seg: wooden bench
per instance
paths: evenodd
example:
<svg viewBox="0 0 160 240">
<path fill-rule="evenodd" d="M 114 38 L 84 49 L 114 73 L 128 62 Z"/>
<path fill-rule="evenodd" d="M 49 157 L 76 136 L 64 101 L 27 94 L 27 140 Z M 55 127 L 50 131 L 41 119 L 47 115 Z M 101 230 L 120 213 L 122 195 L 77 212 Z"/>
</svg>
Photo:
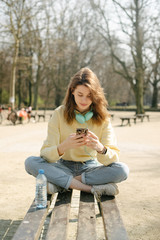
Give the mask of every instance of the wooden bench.
<svg viewBox="0 0 160 240">
<path fill-rule="evenodd" d="M 68 192 L 55 194 L 50 197 L 48 203 L 48 208 L 39 210 L 36 208 L 34 200 L 26 215 L 21 223 L 18 228 L 12 240 L 38 240 L 42 230 L 47 215 L 47 213 L 50 219 L 48 226 L 47 233 L 43 237 L 47 240 L 67 240 L 69 222 L 70 216 L 70 210 L 72 198 L 72 191 L 66 191 Z M 101 215 L 103 219 L 104 230 L 105 238 L 108 240 L 127 240 L 128 238 L 123 222 L 114 197 L 102 196 L 101 201 L 98 203 Z M 96 223 L 95 204 L 95 200 L 93 195 L 88 193 L 80 192 L 79 207 L 78 221 L 77 228 L 77 240 L 96 240 Z M 52 211 L 49 212 L 49 208 L 50 204 L 53 205 Z"/>
<path fill-rule="evenodd" d="M 38 123 L 40 120 L 41 117 L 45 122 L 45 114 L 38 114 Z"/>
<path fill-rule="evenodd" d="M 123 126 L 124 121 L 127 121 L 127 125 L 131 126 L 131 120 L 134 120 L 135 125 L 136 123 L 136 118 L 138 117 L 134 116 L 129 116 L 125 117 L 120 117 L 121 121 L 121 126 Z"/>
<path fill-rule="evenodd" d="M 148 114 L 136 114 L 136 117 L 141 119 L 141 121 L 142 123 L 145 117 L 146 117 L 149 122 L 149 119 L 150 121 L 149 116 Z"/>
<path fill-rule="evenodd" d="M 35 122 L 36 120 L 36 118 L 37 114 L 31 114 L 29 120 L 29 122 L 31 118 L 33 118 Z"/>
</svg>

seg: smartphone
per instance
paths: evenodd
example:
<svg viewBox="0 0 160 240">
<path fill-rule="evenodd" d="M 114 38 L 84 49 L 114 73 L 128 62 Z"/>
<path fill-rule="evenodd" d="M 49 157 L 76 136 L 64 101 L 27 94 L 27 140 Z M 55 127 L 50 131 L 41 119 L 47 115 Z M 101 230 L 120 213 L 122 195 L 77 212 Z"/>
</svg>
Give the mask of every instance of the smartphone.
<svg viewBox="0 0 160 240">
<path fill-rule="evenodd" d="M 88 128 L 77 128 L 76 131 L 76 135 L 84 134 L 86 136 L 88 132 Z"/>
</svg>

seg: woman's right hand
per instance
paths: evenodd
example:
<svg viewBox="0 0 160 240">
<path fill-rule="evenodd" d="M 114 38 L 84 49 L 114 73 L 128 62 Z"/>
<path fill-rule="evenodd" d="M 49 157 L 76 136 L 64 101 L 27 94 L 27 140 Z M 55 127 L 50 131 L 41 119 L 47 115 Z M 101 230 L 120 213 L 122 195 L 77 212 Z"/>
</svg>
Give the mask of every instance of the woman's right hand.
<svg viewBox="0 0 160 240">
<path fill-rule="evenodd" d="M 67 139 L 62 142 L 62 143 L 58 145 L 57 149 L 60 156 L 63 155 L 66 150 L 71 149 L 77 148 L 81 146 L 85 145 L 85 143 L 84 134 L 78 135 L 75 134 L 77 133 L 73 133 L 69 135 Z"/>
</svg>

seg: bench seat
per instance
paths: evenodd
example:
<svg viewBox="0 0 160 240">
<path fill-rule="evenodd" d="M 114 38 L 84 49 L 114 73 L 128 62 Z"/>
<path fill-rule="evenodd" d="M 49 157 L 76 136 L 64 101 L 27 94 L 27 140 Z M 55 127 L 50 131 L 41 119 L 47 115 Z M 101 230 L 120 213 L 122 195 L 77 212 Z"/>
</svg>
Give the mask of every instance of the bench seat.
<svg viewBox="0 0 160 240">
<path fill-rule="evenodd" d="M 36 207 L 34 201 L 31 206 L 23 220 L 17 230 L 12 240 L 38 240 L 46 218 L 47 214 L 50 216 L 50 220 L 45 238 L 47 240 L 67 240 L 68 230 L 70 215 L 70 211 L 72 199 L 72 191 L 66 191 L 68 192 L 55 194 L 50 197 L 48 203 L 48 208 L 39 210 Z M 100 212 L 102 216 L 104 228 L 104 234 L 107 240 L 128 240 L 128 237 L 114 197 L 102 196 L 101 201 L 98 203 Z M 95 200 L 93 195 L 85 192 L 80 192 L 79 207 L 78 221 L 77 228 L 77 233 L 76 240 L 97 240 L 96 227 Z M 54 205 L 52 210 L 53 211 L 49 212 L 49 208 L 50 204 Z"/>
</svg>

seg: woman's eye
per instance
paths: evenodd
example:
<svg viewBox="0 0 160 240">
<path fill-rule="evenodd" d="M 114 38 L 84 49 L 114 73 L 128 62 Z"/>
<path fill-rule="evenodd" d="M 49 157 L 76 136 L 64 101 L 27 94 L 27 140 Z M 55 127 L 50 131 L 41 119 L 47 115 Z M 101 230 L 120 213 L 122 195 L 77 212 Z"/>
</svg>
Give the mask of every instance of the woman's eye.
<svg viewBox="0 0 160 240">
<path fill-rule="evenodd" d="M 87 98 L 91 98 L 91 95 L 88 95 Z M 78 94 L 79 97 L 83 97 L 83 95 L 80 95 Z"/>
</svg>

